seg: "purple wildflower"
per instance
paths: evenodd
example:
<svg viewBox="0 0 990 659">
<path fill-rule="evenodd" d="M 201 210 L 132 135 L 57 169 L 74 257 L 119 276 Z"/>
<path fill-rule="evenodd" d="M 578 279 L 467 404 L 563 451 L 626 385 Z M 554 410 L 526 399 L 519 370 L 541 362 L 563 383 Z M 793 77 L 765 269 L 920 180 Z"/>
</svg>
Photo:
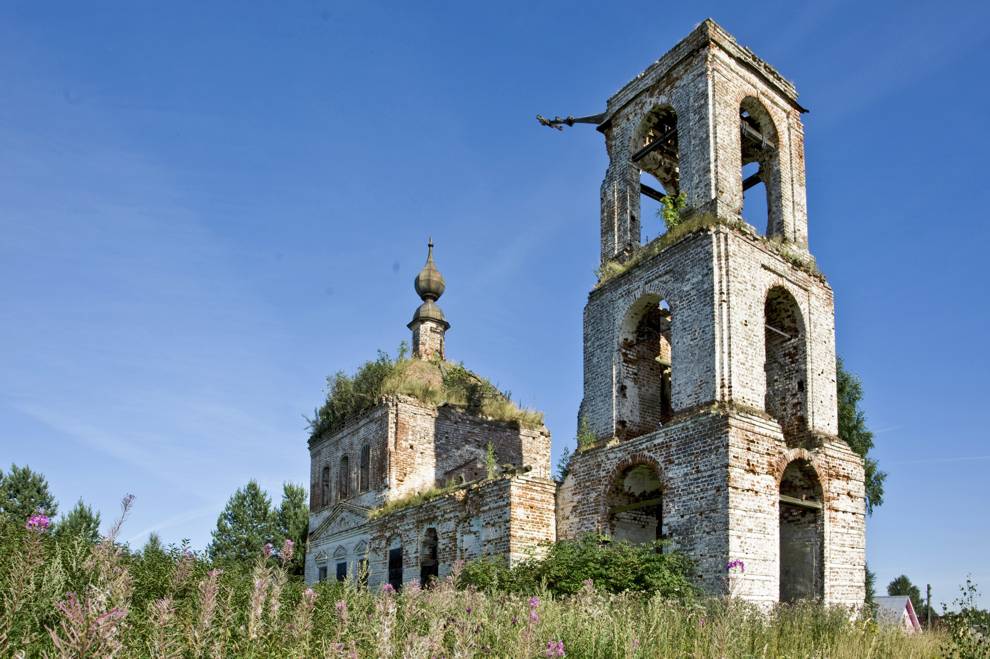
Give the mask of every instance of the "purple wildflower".
<svg viewBox="0 0 990 659">
<path fill-rule="evenodd" d="M 552 640 L 547 642 L 546 657 L 564 657 L 565 655 L 564 641 L 560 640 L 554 641 Z"/>
<path fill-rule="evenodd" d="M 271 556 L 274 550 L 273 544 L 269 542 L 264 545 L 263 550 L 264 556 L 267 558 Z"/>
<path fill-rule="evenodd" d="M 393 587 L 391 583 L 385 583 L 382 587 L 382 592 L 388 594 L 395 593 L 396 589 Z"/>
<path fill-rule="evenodd" d="M 540 602 L 539 598 L 536 596 L 532 596 L 529 600 L 529 604 L 530 608 L 535 608 L 539 606 Z"/>
<path fill-rule="evenodd" d="M 29 530 L 42 532 L 49 528 L 50 524 L 50 519 L 40 511 L 29 517 L 26 523 L 25 528 Z"/>
<path fill-rule="evenodd" d="M 729 562 L 726 567 L 727 571 L 731 574 L 744 573 L 745 571 L 745 566 L 744 562 L 740 559 L 736 559 Z"/>
</svg>

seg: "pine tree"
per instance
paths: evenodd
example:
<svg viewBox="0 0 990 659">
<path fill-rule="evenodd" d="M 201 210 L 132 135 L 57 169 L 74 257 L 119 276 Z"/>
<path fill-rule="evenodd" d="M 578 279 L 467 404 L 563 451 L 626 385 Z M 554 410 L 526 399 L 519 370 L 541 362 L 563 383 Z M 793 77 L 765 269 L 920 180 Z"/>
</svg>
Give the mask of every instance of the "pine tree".
<svg viewBox="0 0 990 659">
<path fill-rule="evenodd" d="M 276 522 L 269 495 L 262 490 L 256 481 L 252 480 L 243 488 L 238 490 L 232 495 L 218 519 L 208 551 L 210 558 L 217 563 L 249 563 L 259 556 L 265 544 L 276 540 Z"/>
<path fill-rule="evenodd" d="M 80 499 L 74 508 L 58 522 L 55 528 L 55 533 L 57 537 L 66 539 L 76 537 L 82 538 L 91 542 L 95 542 L 99 540 L 100 515 Z"/>
<path fill-rule="evenodd" d="M 867 428 L 864 413 L 858 408 L 863 395 L 861 381 L 854 375 L 845 370 L 842 360 L 837 358 L 838 429 L 840 437 L 847 442 L 851 449 L 864 459 L 866 502 L 867 512 L 871 514 L 875 508 L 883 504 L 884 482 L 887 475 L 878 469 L 878 463 L 867 454 L 874 445 L 872 432 Z"/>
<path fill-rule="evenodd" d="M 4 475 L 0 471 L 0 512 L 5 513 L 16 521 L 24 522 L 33 514 L 40 512 L 50 518 L 54 517 L 57 511 L 57 504 L 49 490 L 47 481 L 42 474 L 32 471 L 28 466 L 22 467 L 12 464 L 10 474 Z"/>
<path fill-rule="evenodd" d="M 290 571 L 294 574 L 303 574 L 305 555 L 305 546 L 308 534 L 309 514 L 306 489 L 302 486 L 286 482 L 283 486 L 283 494 L 281 503 L 275 514 L 277 535 L 281 538 L 291 540 L 294 544 L 294 556 L 289 565 Z"/>
<path fill-rule="evenodd" d="M 913 584 L 906 575 L 900 575 L 889 583 L 887 587 L 887 594 L 891 596 L 908 596 L 911 600 L 914 609 L 917 616 L 921 619 L 924 605 L 919 588 Z"/>
</svg>

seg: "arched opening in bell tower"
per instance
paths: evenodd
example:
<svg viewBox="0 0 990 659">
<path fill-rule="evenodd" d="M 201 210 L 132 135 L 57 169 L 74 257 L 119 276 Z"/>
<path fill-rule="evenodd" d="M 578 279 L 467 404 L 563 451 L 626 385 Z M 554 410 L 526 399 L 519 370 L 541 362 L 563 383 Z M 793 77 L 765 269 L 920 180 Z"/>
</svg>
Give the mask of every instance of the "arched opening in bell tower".
<svg viewBox="0 0 990 659">
<path fill-rule="evenodd" d="M 740 127 L 742 199 L 741 215 L 763 235 L 769 236 L 781 234 L 780 219 L 780 187 L 779 144 L 777 130 L 769 113 L 759 101 L 752 97 L 748 97 L 740 104 Z"/>
<path fill-rule="evenodd" d="M 766 384 L 764 410 L 779 422 L 786 438 L 800 433 L 806 427 L 807 371 L 807 350 L 804 323 L 799 306 L 793 296 L 783 287 L 777 286 L 770 289 L 765 299 L 765 372 Z"/>
<path fill-rule="evenodd" d="M 616 436 L 627 439 L 653 432 L 673 417 L 672 396 L 672 377 L 673 356 L 672 312 L 669 304 L 655 295 L 647 294 L 631 306 L 623 323 L 619 349 L 619 363 L 617 389 L 617 409 Z"/>
<path fill-rule="evenodd" d="M 662 214 L 664 198 L 668 196 L 676 197 L 680 191 L 680 170 L 676 112 L 669 106 L 658 106 L 649 112 L 641 122 L 634 136 L 632 162 L 639 169 L 640 183 L 639 216 L 644 220 L 641 224 L 641 242 L 645 243 L 665 233 L 666 227 Z"/>
<path fill-rule="evenodd" d="M 779 491 L 779 571 L 780 575 L 779 598 L 780 602 L 792 602 L 800 600 L 820 600 L 823 596 L 824 586 L 824 524 L 822 487 L 814 468 L 808 460 L 798 459 L 788 464 L 781 479 Z"/>
<path fill-rule="evenodd" d="M 621 469 L 615 474 L 607 496 L 607 526 L 613 540 L 639 544 L 650 543 L 663 538 L 663 501 L 662 482 L 658 471 L 653 464 L 639 463 Z"/>
</svg>

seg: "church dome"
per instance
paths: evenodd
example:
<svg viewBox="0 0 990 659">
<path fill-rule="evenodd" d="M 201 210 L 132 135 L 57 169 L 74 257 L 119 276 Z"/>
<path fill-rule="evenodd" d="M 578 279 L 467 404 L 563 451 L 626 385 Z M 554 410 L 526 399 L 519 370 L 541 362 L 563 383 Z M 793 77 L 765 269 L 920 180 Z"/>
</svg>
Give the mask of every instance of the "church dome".
<svg viewBox="0 0 990 659">
<path fill-rule="evenodd" d="M 425 301 L 435 301 L 442 295 L 445 289 L 445 282 L 443 277 L 436 267 L 434 262 L 432 252 L 433 244 L 431 239 L 428 245 L 428 257 L 424 266 L 414 280 L 415 289 L 418 295 Z M 423 309 L 427 307 L 427 304 L 423 304 L 417 312 L 417 317 Z M 442 312 L 434 306 L 442 319 Z"/>
</svg>

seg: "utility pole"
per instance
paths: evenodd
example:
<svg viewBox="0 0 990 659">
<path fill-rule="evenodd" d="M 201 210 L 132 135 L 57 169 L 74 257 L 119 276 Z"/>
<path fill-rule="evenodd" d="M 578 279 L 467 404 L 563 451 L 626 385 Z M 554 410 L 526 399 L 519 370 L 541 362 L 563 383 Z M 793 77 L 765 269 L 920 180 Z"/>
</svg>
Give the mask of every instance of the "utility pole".
<svg viewBox="0 0 990 659">
<path fill-rule="evenodd" d="M 926 629 L 931 630 L 931 585 L 927 583 L 926 588 Z"/>
</svg>

